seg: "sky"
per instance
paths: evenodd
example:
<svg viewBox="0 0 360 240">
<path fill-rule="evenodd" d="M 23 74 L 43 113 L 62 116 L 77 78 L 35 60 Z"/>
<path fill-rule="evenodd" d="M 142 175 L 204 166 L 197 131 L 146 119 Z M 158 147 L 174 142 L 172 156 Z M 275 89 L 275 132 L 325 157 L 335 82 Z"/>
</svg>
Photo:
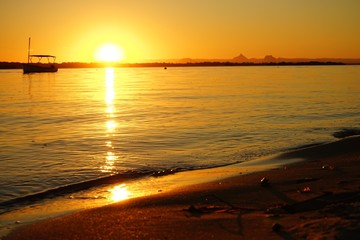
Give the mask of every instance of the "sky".
<svg viewBox="0 0 360 240">
<path fill-rule="evenodd" d="M 27 61 L 28 38 L 31 37 L 31 54 L 52 54 L 57 56 L 57 62 L 96 62 L 96 50 L 107 42 L 119 47 L 123 53 L 123 62 L 141 62 L 162 59 L 197 58 L 218 59 L 230 59 L 240 54 L 250 58 L 261 58 L 268 54 L 277 57 L 297 58 L 301 57 L 312 58 L 324 57 L 335 58 L 360 58 L 360 0 L 355 0 L 60 0 L 0 0 L 0 61 Z"/>
</svg>

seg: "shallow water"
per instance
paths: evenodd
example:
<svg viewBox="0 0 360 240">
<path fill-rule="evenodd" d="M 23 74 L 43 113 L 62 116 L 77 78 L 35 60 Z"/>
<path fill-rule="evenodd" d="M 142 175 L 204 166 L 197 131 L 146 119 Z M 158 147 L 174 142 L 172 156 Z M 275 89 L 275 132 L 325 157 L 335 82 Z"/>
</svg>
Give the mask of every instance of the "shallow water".
<svg viewBox="0 0 360 240">
<path fill-rule="evenodd" d="M 117 174 L 131 178 L 166 169 L 185 170 L 210 167 L 246 161 L 302 145 L 334 140 L 333 133 L 345 129 L 358 129 L 360 124 L 360 66 L 288 66 L 284 67 L 214 67 L 158 68 L 60 69 L 58 73 L 23 75 L 20 70 L 0 70 L 0 203 L 33 194 L 61 187 L 70 188 L 80 181 L 94 185 L 106 182 L 107 176 Z"/>
</svg>

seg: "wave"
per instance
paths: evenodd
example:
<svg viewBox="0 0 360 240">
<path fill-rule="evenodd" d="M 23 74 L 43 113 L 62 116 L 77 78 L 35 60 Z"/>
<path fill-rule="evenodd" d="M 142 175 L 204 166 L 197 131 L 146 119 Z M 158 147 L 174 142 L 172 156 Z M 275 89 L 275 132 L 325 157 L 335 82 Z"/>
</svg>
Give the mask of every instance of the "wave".
<svg viewBox="0 0 360 240">
<path fill-rule="evenodd" d="M 360 129 L 358 128 L 345 128 L 341 130 L 333 133 L 333 135 L 336 139 L 337 138 L 341 139 L 346 137 L 360 135 Z"/>
<path fill-rule="evenodd" d="M 304 144 L 297 146 L 289 148 L 286 148 L 284 152 L 289 152 L 301 150 L 309 148 L 316 147 L 327 143 L 329 142 L 316 142 L 314 143 Z"/>
<path fill-rule="evenodd" d="M 155 171 L 147 171 L 137 172 L 132 171 L 113 175 L 95 179 L 85 181 L 71 184 L 50 189 L 40 192 L 8 200 L 0 203 L 0 214 L 10 211 L 10 209 L 14 207 L 26 205 L 30 205 L 45 199 L 53 198 L 89 189 L 98 186 L 108 184 L 119 183 L 131 180 L 135 180 L 141 178 L 152 175 Z"/>
<path fill-rule="evenodd" d="M 14 209 L 22 206 L 31 205 L 46 199 L 50 199 L 86 190 L 103 185 L 118 184 L 123 183 L 127 181 L 136 180 L 143 178 L 150 177 L 162 177 L 168 175 L 174 174 L 179 172 L 214 168 L 226 166 L 235 164 L 239 163 L 239 161 L 230 163 L 211 166 L 200 167 L 184 168 L 176 168 L 156 170 L 150 170 L 130 171 L 99 178 L 84 181 L 66 185 L 31 194 L 0 202 L 0 214 L 8 212 Z"/>
<path fill-rule="evenodd" d="M 40 192 L 18 197 L 0 202 L 0 214 L 11 211 L 13 208 L 17 208 L 22 206 L 31 205 L 46 199 L 50 199 L 74 193 L 103 185 L 112 184 L 117 184 L 132 180 L 136 180 L 147 177 L 162 177 L 168 175 L 174 174 L 179 172 L 213 168 L 236 164 L 244 161 L 248 161 L 248 159 L 242 158 L 242 160 L 224 164 L 210 165 L 205 166 L 172 168 L 153 170 L 155 169 L 133 170 L 112 175 L 70 184 L 49 189 Z M 281 153 L 297 152 L 305 149 L 312 149 L 315 147 L 320 147 L 329 142 L 316 142 L 314 143 L 306 144 L 298 146 L 292 148 L 278 149 L 277 153 Z M 333 133 L 332 136 L 340 139 L 349 137 L 351 136 L 360 135 L 360 129 L 356 128 L 345 128 Z M 268 153 L 264 155 L 270 155 L 274 153 Z"/>
<path fill-rule="evenodd" d="M 8 211 L 9 208 L 25 206 L 26 205 L 31 205 L 40 201 L 70 194 L 107 184 L 116 184 L 125 182 L 131 180 L 135 180 L 146 177 L 162 177 L 168 175 L 174 174 L 179 172 L 213 168 L 236 164 L 241 162 L 246 161 L 263 156 L 270 155 L 277 153 L 291 152 L 323 145 L 328 142 L 314 142 L 316 143 L 305 144 L 290 148 L 282 148 L 261 154 L 252 152 L 249 156 L 245 155 L 241 156 L 241 160 L 233 161 L 229 163 L 201 166 L 192 166 L 173 168 L 154 169 L 132 170 L 112 175 L 70 184 L 53 188 L 23 196 L 18 197 L 0 202 L 0 214 Z M 360 129 L 355 129 L 345 128 L 332 134 L 335 138 L 344 138 L 355 135 L 360 135 Z"/>
</svg>

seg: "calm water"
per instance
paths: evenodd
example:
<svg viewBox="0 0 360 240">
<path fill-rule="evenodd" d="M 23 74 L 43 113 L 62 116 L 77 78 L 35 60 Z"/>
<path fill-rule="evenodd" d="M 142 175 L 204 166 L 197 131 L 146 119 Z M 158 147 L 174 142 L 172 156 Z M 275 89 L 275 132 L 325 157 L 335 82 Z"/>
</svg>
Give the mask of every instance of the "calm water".
<svg viewBox="0 0 360 240">
<path fill-rule="evenodd" d="M 333 133 L 345 128 L 357 130 L 360 126 L 360 66 L 323 66 L 303 67 L 230 67 L 158 68 L 60 69 L 58 73 L 23 75 L 20 70 L 0 70 L 0 203 L 9 200 L 63 186 L 105 177 L 113 174 L 136 173 L 146 174 L 165 169 L 183 170 L 209 167 L 251 160 L 257 157 L 279 152 L 302 145 L 334 140 Z"/>
</svg>

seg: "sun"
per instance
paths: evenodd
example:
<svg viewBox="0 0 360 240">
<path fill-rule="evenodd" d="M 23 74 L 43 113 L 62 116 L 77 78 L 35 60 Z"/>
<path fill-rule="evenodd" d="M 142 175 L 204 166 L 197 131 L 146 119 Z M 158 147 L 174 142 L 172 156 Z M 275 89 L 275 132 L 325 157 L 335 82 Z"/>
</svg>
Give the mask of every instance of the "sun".
<svg viewBox="0 0 360 240">
<path fill-rule="evenodd" d="M 122 48 L 115 44 L 109 43 L 108 43 L 101 45 L 96 51 L 95 56 L 96 60 L 104 62 L 118 62 L 124 60 L 124 51 Z"/>
</svg>

